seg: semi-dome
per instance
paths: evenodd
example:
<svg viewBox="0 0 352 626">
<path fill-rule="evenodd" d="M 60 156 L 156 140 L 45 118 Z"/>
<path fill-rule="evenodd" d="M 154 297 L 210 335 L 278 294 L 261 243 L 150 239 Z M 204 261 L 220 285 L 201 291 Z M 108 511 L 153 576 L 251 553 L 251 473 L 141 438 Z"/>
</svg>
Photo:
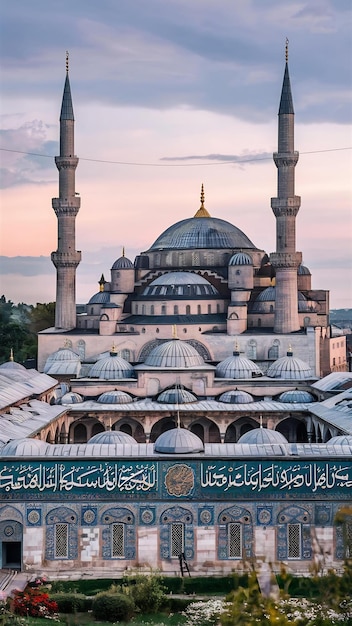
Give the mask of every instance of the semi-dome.
<svg viewBox="0 0 352 626">
<path fill-rule="evenodd" d="M 189 297 L 198 296 L 219 295 L 217 289 L 201 276 L 193 272 L 177 271 L 163 274 L 152 281 L 144 290 L 141 295 L 144 296 L 187 296 Z"/>
<path fill-rule="evenodd" d="M 310 403 L 316 401 L 313 395 L 307 391 L 295 389 L 296 390 L 291 390 L 281 393 L 279 397 L 279 401 L 285 403 Z"/>
<path fill-rule="evenodd" d="M 234 254 L 231 258 L 229 262 L 229 266 L 234 266 L 241 265 L 239 266 L 248 265 L 253 265 L 253 263 L 252 258 L 248 254 L 241 252 Z"/>
<path fill-rule="evenodd" d="M 168 389 L 159 394 L 157 401 L 161 403 L 170 404 L 180 404 L 196 402 L 197 401 L 197 397 L 186 389 L 174 388 L 172 389 Z"/>
<path fill-rule="evenodd" d="M 29 438 L 21 438 L 19 439 L 14 439 L 5 444 L 1 450 L 1 456 L 27 456 L 44 455 L 50 444 L 39 439 Z"/>
<path fill-rule="evenodd" d="M 256 364 L 245 356 L 241 356 L 239 352 L 235 350 L 233 355 L 220 362 L 216 367 L 216 377 L 220 378 L 243 379 L 258 377 L 264 374 Z"/>
<path fill-rule="evenodd" d="M 301 264 L 298 266 L 297 273 L 297 274 L 301 276 L 302 275 L 311 275 L 310 269 L 305 266 Z"/>
<path fill-rule="evenodd" d="M 63 405 L 70 404 L 74 404 L 83 402 L 83 398 L 79 393 L 75 392 L 68 392 L 63 395 L 59 401 L 59 403 Z"/>
<path fill-rule="evenodd" d="M 240 437 L 238 441 L 239 444 L 256 444 L 254 445 L 263 444 L 287 444 L 288 442 L 286 438 L 279 432 L 271 429 L 263 428 L 256 428 L 247 432 Z"/>
<path fill-rule="evenodd" d="M 95 363 L 94 363 L 89 372 L 89 378 L 97 378 L 107 380 L 126 378 L 131 378 L 135 376 L 132 365 L 122 358 L 118 356 L 116 352 L 111 351 L 109 356 L 101 358 Z"/>
<path fill-rule="evenodd" d="M 300 359 L 293 356 L 293 352 L 289 350 L 286 356 L 280 358 L 273 363 L 267 370 L 267 376 L 271 378 L 279 378 L 289 380 L 293 379 L 296 380 L 302 380 L 311 378 L 313 375 L 312 371 L 309 365 Z"/>
<path fill-rule="evenodd" d="M 98 397 L 97 402 L 104 404 L 124 404 L 132 402 L 132 397 L 127 393 L 120 390 L 112 390 L 103 393 Z"/>
<path fill-rule="evenodd" d="M 106 291 L 99 291 L 91 297 L 88 303 L 89 304 L 104 304 L 109 302 L 110 300 L 110 293 Z"/>
<path fill-rule="evenodd" d="M 241 390 L 231 390 L 221 394 L 219 398 L 220 402 L 236 404 L 241 404 L 250 403 L 254 401 L 251 394 Z"/>
<path fill-rule="evenodd" d="M 178 250 L 183 249 L 229 249 L 244 248 L 255 249 L 254 245 L 242 231 L 227 221 L 218 218 L 206 217 L 192 217 L 194 218 L 185 219 L 174 224 L 164 231 L 151 246 L 150 250 L 174 249 Z"/>
<path fill-rule="evenodd" d="M 276 288 L 275 286 L 271 286 L 264 289 L 259 293 L 254 302 L 251 303 L 250 308 L 251 313 L 265 313 L 269 312 L 266 303 L 270 303 L 272 306 L 272 312 L 275 308 Z M 311 312 L 316 310 L 316 303 L 310 300 L 308 301 L 304 294 L 300 291 L 298 291 L 298 311 L 302 313 L 307 312 Z"/>
<path fill-rule="evenodd" d="M 150 366 L 164 368 L 185 368 L 198 367 L 204 365 L 204 360 L 195 348 L 186 342 L 175 338 L 169 341 L 163 343 L 155 347 L 146 358 L 144 364 Z"/>
<path fill-rule="evenodd" d="M 155 452 L 162 453 L 178 454 L 204 452 L 204 446 L 202 440 L 196 435 L 187 429 L 181 428 L 174 428 L 176 429 L 171 429 L 161 434 L 157 439 L 154 445 Z"/>
<path fill-rule="evenodd" d="M 88 440 L 87 445 L 90 444 L 136 444 L 136 440 L 132 436 L 127 433 L 120 431 L 115 431 L 109 430 L 111 431 L 107 431 L 101 432 L 95 435 Z"/>
</svg>

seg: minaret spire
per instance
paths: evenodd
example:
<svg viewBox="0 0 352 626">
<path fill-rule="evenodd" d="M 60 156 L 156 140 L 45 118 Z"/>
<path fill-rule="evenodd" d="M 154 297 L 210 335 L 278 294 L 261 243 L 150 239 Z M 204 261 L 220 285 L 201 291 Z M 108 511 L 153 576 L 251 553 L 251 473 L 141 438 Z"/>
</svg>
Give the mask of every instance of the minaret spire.
<svg viewBox="0 0 352 626">
<path fill-rule="evenodd" d="M 81 259 L 81 253 L 75 250 L 75 220 L 80 207 L 80 198 L 76 196 L 75 187 L 75 171 L 79 160 L 74 154 L 74 118 L 69 76 L 69 59 L 68 52 L 66 52 L 66 73 L 60 118 L 60 156 L 54 158 L 59 174 L 59 198 L 52 198 L 52 206 L 56 214 L 58 222 L 58 249 L 50 255 L 56 269 L 57 278 L 56 293 L 55 327 L 65 330 L 69 330 L 76 327 L 76 308 L 75 295 L 76 269 Z"/>
<path fill-rule="evenodd" d="M 288 65 L 288 39 L 286 39 L 285 54 L 285 68 L 278 117 L 278 152 L 274 153 L 273 158 L 278 170 L 277 197 L 271 199 L 271 206 L 276 219 L 276 252 L 270 255 L 270 260 L 276 271 L 276 287 L 274 332 L 281 333 L 290 333 L 299 330 L 297 275 L 297 269 L 302 260 L 302 254 L 296 251 L 296 219 L 300 206 L 300 197 L 295 195 L 295 168 L 300 154 L 294 150 L 294 112 Z"/>
</svg>

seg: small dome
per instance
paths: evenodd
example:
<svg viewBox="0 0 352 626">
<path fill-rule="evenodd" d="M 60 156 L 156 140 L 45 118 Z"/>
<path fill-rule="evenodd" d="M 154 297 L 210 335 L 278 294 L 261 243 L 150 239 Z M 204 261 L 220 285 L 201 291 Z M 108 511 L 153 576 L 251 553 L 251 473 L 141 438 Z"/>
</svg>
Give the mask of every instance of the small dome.
<svg viewBox="0 0 352 626">
<path fill-rule="evenodd" d="M 120 357 L 114 352 L 110 352 L 110 356 L 99 359 L 91 368 L 89 372 L 89 378 L 98 378 L 106 380 L 111 380 L 134 377 L 134 369 L 126 360 Z"/>
<path fill-rule="evenodd" d="M 44 455 L 50 444 L 47 443 L 41 440 L 29 438 L 23 438 L 19 439 L 14 439 L 8 442 L 1 450 L 1 456 L 27 456 Z"/>
<path fill-rule="evenodd" d="M 352 435 L 340 435 L 338 436 L 332 437 L 331 439 L 327 441 L 327 446 L 331 445 L 348 446 L 352 446 Z"/>
<path fill-rule="evenodd" d="M 80 372 L 81 368 L 80 356 L 71 349 L 66 347 L 60 349 L 49 355 L 44 366 L 44 373 L 50 375 L 73 375 L 78 376 Z"/>
<path fill-rule="evenodd" d="M 51 362 L 56 361 L 76 361 L 76 362 L 80 361 L 80 359 L 79 355 L 69 348 L 60 348 L 55 352 L 50 355 L 49 356 L 47 362 L 50 360 Z"/>
<path fill-rule="evenodd" d="M 74 404 L 83 402 L 83 398 L 79 393 L 73 392 L 69 392 L 67 393 L 66 393 L 61 397 L 60 404 L 64 405 L 69 404 Z"/>
<path fill-rule="evenodd" d="M 187 390 L 178 388 L 169 389 L 165 390 L 158 396 L 157 401 L 161 403 L 170 404 L 180 404 L 193 402 L 197 402 L 197 397 L 193 394 Z"/>
<path fill-rule="evenodd" d="M 216 377 L 221 378 L 244 379 L 261 376 L 264 374 L 257 365 L 252 361 L 244 356 L 241 356 L 238 351 L 234 351 L 233 355 L 222 361 L 216 366 Z"/>
<path fill-rule="evenodd" d="M 301 264 L 298 266 L 297 273 L 299 275 L 311 275 L 311 273 L 309 269 L 305 266 Z"/>
<path fill-rule="evenodd" d="M 131 396 L 127 393 L 119 390 L 113 390 L 102 393 L 98 398 L 97 401 L 104 404 L 124 404 L 129 403 L 133 401 Z"/>
<path fill-rule="evenodd" d="M 124 256 L 119 257 L 114 263 L 111 269 L 113 270 L 128 269 L 134 269 L 134 265 L 133 265 L 132 261 L 123 255 Z"/>
<path fill-rule="evenodd" d="M 144 290 L 141 295 L 144 296 L 172 296 L 176 297 L 181 296 L 187 296 L 191 297 L 198 296 L 219 295 L 217 289 L 201 276 L 193 272 L 188 272 L 181 271 L 177 272 L 171 272 L 163 274 L 152 281 Z"/>
<path fill-rule="evenodd" d="M 194 347 L 184 341 L 177 339 L 173 339 L 156 346 L 145 359 L 145 365 L 163 368 L 185 368 L 198 367 L 204 365 L 204 360 Z"/>
<path fill-rule="evenodd" d="M 154 452 L 175 454 L 203 452 L 204 450 L 204 446 L 202 440 L 196 435 L 187 429 L 181 428 L 174 428 L 176 429 L 171 429 L 161 434 L 157 439 L 154 445 Z"/>
<path fill-rule="evenodd" d="M 223 393 L 219 398 L 219 402 L 238 404 L 250 403 L 254 401 L 252 395 L 244 391 L 238 390 L 231 390 Z"/>
<path fill-rule="evenodd" d="M 89 304 L 102 304 L 106 303 L 110 301 L 110 293 L 106 291 L 99 291 L 91 297 L 88 303 Z"/>
<path fill-rule="evenodd" d="M 0 365 L 0 370 L 15 370 L 26 371 L 26 368 L 22 365 L 21 364 L 16 362 L 11 359 L 11 360 L 8 361 Z"/>
<path fill-rule="evenodd" d="M 313 375 L 312 371 L 309 365 L 300 359 L 293 356 L 293 352 L 288 351 L 286 356 L 280 358 L 273 363 L 268 369 L 267 376 L 271 378 L 280 378 L 288 380 L 302 380 L 311 378 Z"/>
<path fill-rule="evenodd" d="M 111 431 L 107 431 L 101 432 L 95 435 L 88 440 L 87 445 L 90 444 L 136 444 L 136 440 L 130 435 L 121 431 Z"/>
<path fill-rule="evenodd" d="M 245 248 L 255 249 L 254 245 L 242 231 L 230 223 L 221 219 L 209 217 L 192 217 L 194 218 L 185 219 L 176 223 L 163 232 L 153 244 L 149 250 L 174 249 L 239 249 Z"/>
<path fill-rule="evenodd" d="M 288 442 L 286 438 L 279 432 L 271 429 L 263 428 L 256 428 L 244 434 L 239 438 L 238 443 L 243 444 L 287 444 Z"/>
<path fill-rule="evenodd" d="M 295 390 L 291 390 L 281 393 L 279 397 L 279 401 L 285 403 L 310 403 L 315 401 L 314 396 L 310 393 L 306 391 L 297 389 Z"/>
<path fill-rule="evenodd" d="M 241 252 L 237 253 L 232 256 L 229 262 L 229 266 L 246 265 L 253 265 L 253 263 L 252 259 L 248 254 Z"/>
</svg>

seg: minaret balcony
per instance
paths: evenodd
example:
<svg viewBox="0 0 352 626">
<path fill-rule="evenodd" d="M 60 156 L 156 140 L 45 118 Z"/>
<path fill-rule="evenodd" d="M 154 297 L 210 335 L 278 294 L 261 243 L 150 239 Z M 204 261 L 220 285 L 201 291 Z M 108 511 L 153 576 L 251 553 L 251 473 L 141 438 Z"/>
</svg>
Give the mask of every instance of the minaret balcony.
<svg viewBox="0 0 352 626">
<path fill-rule="evenodd" d="M 297 269 L 302 262 L 302 252 L 275 252 L 270 254 L 270 264 L 277 269 L 283 268 L 292 269 Z"/>
<path fill-rule="evenodd" d="M 79 264 L 81 260 L 81 251 L 65 252 L 56 251 L 51 253 L 51 259 L 55 267 L 76 268 Z"/>
<path fill-rule="evenodd" d="M 301 196 L 292 196 L 294 197 L 280 198 L 271 198 L 271 207 L 275 216 L 278 217 L 285 216 L 296 216 L 299 210 L 301 202 Z"/>
<path fill-rule="evenodd" d="M 55 162 L 58 169 L 58 170 L 65 169 L 76 169 L 77 166 L 79 161 L 78 157 L 74 156 L 56 156 L 55 158 Z"/>
<path fill-rule="evenodd" d="M 75 217 L 80 209 L 81 199 L 78 197 L 72 197 L 71 199 L 53 198 L 52 201 L 52 207 L 56 213 L 57 217 L 64 216 L 71 216 Z"/>
<path fill-rule="evenodd" d="M 298 150 L 293 152 L 274 152 L 273 154 L 273 158 L 275 163 L 278 168 L 283 167 L 297 166 L 296 165 L 297 163 L 299 158 L 299 154 Z"/>
</svg>

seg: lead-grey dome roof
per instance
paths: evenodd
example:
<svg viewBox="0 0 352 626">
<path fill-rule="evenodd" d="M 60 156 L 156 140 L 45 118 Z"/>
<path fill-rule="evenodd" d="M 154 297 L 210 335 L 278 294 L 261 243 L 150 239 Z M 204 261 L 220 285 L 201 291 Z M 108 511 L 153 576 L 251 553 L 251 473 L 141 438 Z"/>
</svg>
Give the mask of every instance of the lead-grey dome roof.
<svg viewBox="0 0 352 626">
<path fill-rule="evenodd" d="M 109 356 L 100 359 L 95 363 L 94 363 L 89 372 L 89 378 L 98 378 L 108 380 L 134 377 L 134 368 L 125 360 L 112 351 Z"/>
<path fill-rule="evenodd" d="M 288 380 L 294 379 L 302 380 L 311 378 L 313 375 L 311 368 L 307 363 L 298 358 L 294 357 L 292 352 L 288 351 L 286 356 L 280 358 L 273 363 L 267 370 L 267 376 L 271 378 L 280 378 Z"/>
<path fill-rule="evenodd" d="M 186 389 L 174 388 L 165 390 L 158 396 L 157 401 L 161 403 L 170 404 L 181 404 L 195 402 L 197 401 L 197 397 Z"/>
<path fill-rule="evenodd" d="M 133 269 L 134 267 L 132 261 L 123 255 L 124 256 L 119 257 L 114 263 L 111 269 L 113 270 L 122 269 Z"/>
<path fill-rule="evenodd" d="M 112 390 L 103 393 L 98 397 L 97 402 L 104 404 L 124 404 L 132 402 L 132 397 L 127 393 L 120 390 Z"/>
<path fill-rule="evenodd" d="M 255 444 L 287 444 L 288 442 L 286 438 L 280 432 L 270 429 L 260 427 L 251 430 L 244 434 L 239 438 L 238 443 Z"/>
<path fill-rule="evenodd" d="M 78 393 L 69 391 L 63 395 L 59 401 L 60 404 L 64 405 L 69 404 L 73 404 L 82 403 L 83 401 L 83 396 Z"/>
<path fill-rule="evenodd" d="M 124 444 L 136 444 L 136 440 L 132 436 L 127 433 L 120 431 L 105 431 L 97 434 L 92 437 L 88 440 L 87 444 L 117 444 L 115 443 Z"/>
<path fill-rule="evenodd" d="M 220 362 L 216 367 L 216 377 L 220 378 L 243 379 L 251 378 L 254 376 L 261 376 L 264 374 L 255 363 L 246 357 L 239 354 L 236 350 L 233 355 Z"/>
<path fill-rule="evenodd" d="M 91 297 L 88 303 L 89 304 L 104 304 L 109 302 L 110 300 L 110 293 L 106 291 L 99 291 Z"/>
<path fill-rule="evenodd" d="M 177 339 L 173 339 L 155 347 L 146 358 L 144 364 L 150 366 L 164 368 L 189 368 L 204 365 L 204 360 L 194 347 L 184 341 Z"/>
<path fill-rule="evenodd" d="M 180 272 L 171 272 L 163 274 L 152 281 L 144 290 L 142 294 L 144 296 L 195 296 L 218 295 L 217 289 L 201 276 L 193 272 L 178 271 Z"/>
<path fill-rule="evenodd" d="M 221 394 L 219 398 L 220 402 L 236 404 L 241 404 L 254 402 L 253 397 L 251 394 L 241 390 L 231 390 Z"/>
<path fill-rule="evenodd" d="M 285 403 L 311 403 L 315 400 L 313 395 L 307 391 L 303 390 L 295 389 L 296 390 L 291 390 L 281 393 L 279 397 L 279 401 Z"/>
<path fill-rule="evenodd" d="M 46 442 L 37 439 L 31 438 L 22 438 L 18 439 L 14 439 L 5 444 L 1 450 L 1 456 L 34 456 L 38 454 L 44 454 L 50 445 Z"/>
<path fill-rule="evenodd" d="M 255 300 L 250 306 L 250 312 L 263 313 L 267 312 L 264 304 L 262 303 L 272 302 L 275 309 L 276 287 L 274 286 L 270 286 L 261 291 Z M 304 312 L 310 312 L 316 310 L 316 303 L 311 301 L 308 302 L 306 297 L 302 292 L 298 291 L 298 311 L 303 313 Z"/>
<path fill-rule="evenodd" d="M 174 428 L 176 429 L 171 429 L 161 434 L 157 439 L 154 445 L 154 451 L 161 453 L 167 453 L 176 454 L 187 453 L 204 452 L 204 446 L 202 440 L 196 435 L 187 429 L 181 428 Z"/>
<path fill-rule="evenodd" d="M 229 262 L 229 266 L 234 266 L 241 265 L 239 266 L 246 265 L 253 265 L 253 263 L 252 258 L 248 254 L 241 252 L 234 254 L 231 258 Z"/>
<path fill-rule="evenodd" d="M 162 233 L 152 245 L 150 250 L 173 249 L 227 249 L 244 248 L 255 249 L 254 245 L 242 231 L 227 221 L 218 218 L 206 217 L 192 217 L 178 222 L 171 226 Z"/>
</svg>

